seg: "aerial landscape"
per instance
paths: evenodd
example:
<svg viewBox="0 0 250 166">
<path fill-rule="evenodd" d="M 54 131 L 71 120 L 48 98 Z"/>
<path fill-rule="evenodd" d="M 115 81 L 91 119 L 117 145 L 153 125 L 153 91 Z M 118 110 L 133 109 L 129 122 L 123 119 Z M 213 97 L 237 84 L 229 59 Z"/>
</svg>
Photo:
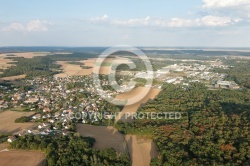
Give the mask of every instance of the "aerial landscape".
<svg viewBox="0 0 250 166">
<path fill-rule="evenodd" d="M 118 0 L 96 1 L 77 0 L 71 2 L 66 0 L 58 1 L 2 0 L 0 10 L 0 166 L 211 166 L 250 166 L 250 17 L 250 0 L 231 0 L 149 1 L 124 1 Z"/>
</svg>

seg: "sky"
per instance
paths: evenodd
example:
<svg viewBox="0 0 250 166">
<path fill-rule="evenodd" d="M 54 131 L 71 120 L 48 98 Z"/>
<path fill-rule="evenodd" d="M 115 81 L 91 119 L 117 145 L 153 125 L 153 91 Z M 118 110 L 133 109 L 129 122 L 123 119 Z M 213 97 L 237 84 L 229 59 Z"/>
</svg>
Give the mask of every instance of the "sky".
<svg viewBox="0 0 250 166">
<path fill-rule="evenodd" d="M 7 46 L 88 46 L 111 46 L 120 45 L 143 46 L 176 47 L 250 47 L 250 0 L 148 0 L 73 0 L 45 0 L 41 1 L 37 0 L 0 0 L 0 47 Z"/>
</svg>

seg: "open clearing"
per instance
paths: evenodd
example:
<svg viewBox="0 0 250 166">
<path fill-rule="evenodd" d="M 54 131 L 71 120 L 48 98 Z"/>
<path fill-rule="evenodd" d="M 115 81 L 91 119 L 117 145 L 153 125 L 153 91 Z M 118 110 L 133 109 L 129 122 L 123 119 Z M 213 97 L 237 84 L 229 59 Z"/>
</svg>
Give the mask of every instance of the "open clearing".
<svg viewBox="0 0 250 166">
<path fill-rule="evenodd" d="M 151 88 L 148 94 L 142 99 L 138 102 L 134 104 L 125 106 L 121 112 L 116 120 L 117 121 L 122 120 L 124 122 L 131 122 L 134 120 L 130 117 L 127 118 L 125 115 L 126 113 L 131 114 L 136 112 L 141 105 L 141 104 L 146 103 L 149 99 L 153 99 L 158 95 L 161 90 L 160 89 L 152 88 Z M 143 91 L 148 90 L 147 87 L 138 87 L 128 92 L 121 94 L 115 97 L 118 99 L 128 99 Z"/>
<path fill-rule="evenodd" d="M 157 149 L 155 144 L 152 140 L 140 138 L 138 136 L 134 135 L 126 135 L 125 137 L 128 148 L 129 149 L 130 157 L 132 161 L 132 165 L 135 166 L 149 166 L 150 164 L 150 160 L 153 158 L 157 157 L 158 155 Z"/>
<path fill-rule="evenodd" d="M 5 111 L 0 113 L 0 133 L 6 133 L 11 134 L 19 132 L 25 129 L 29 129 L 33 127 L 35 125 L 32 123 L 15 123 L 15 120 L 20 117 L 25 116 L 30 116 L 34 114 L 34 112 L 21 112 L 9 111 Z"/>
<path fill-rule="evenodd" d="M 126 152 L 124 140 L 122 135 L 118 130 L 111 126 L 105 127 L 107 126 L 95 126 L 83 124 L 78 124 L 77 127 L 77 132 L 79 132 L 81 136 L 87 137 L 91 137 L 95 138 L 96 141 L 94 145 L 94 148 L 101 150 L 108 148 L 113 148 L 119 153 L 124 153 Z"/>
<path fill-rule="evenodd" d="M 0 152 L 0 166 L 44 166 L 46 165 L 45 156 L 43 153 L 31 151 L 4 151 Z"/>
</svg>

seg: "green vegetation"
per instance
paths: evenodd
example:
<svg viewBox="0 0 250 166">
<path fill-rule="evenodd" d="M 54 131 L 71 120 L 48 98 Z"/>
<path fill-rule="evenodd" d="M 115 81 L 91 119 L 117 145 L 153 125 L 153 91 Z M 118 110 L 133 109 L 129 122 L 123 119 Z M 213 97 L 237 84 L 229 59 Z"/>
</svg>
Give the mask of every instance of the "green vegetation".
<svg viewBox="0 0 250 166">
<path fill-rule="evenodd" d="M 249 119 L 250 115 L 250 90 L 240 91 L 224 90 L 212 91 L 208 90 L 203 84 L 195 83 L 184 89 L 178 85 L 165 84 L 159 95 L 152 101 L 150 101 L 139 109 L 140 113 L 155 112 L 180 112 L 183 118 L 174 120 L 168 119 L 138 119 L 132 124 L 119 122 L 116 127 L 123 133 L 129 133 L 141 135 L 146 135 L 151 137 L 155 140 L 161 155 L 159 159 L 152 160 L 152 165 L 156 165 L 160 163 L 164 165 L 230 165 L 249 165 L 250 153 L 249 155 L 250 141 L 250 123 Z"/>
<path fill-rule="evenodd" d="M 226 65 L 232 66 L 234 66 L 229 68 L 231 69 L 218 69 L 220 68 L 214 69 L 214 72 L 223 73 L 227 74 L 226 80 L 233 81 L 234 81 L 238 84 L 245 87 L 250 89 L 250 60 L 245 60 L 247 59 L 242 60 L 236 59 L 238 60 L 232 59 L 227 59 L 223 60 Z"/>
<path fill-rule="evenodd" d="M 29 59 L 21 57 L 13 57 L 15 58 L 10 58 L 15 62 L 10 62 L 16 65 L 14 66 L 12 66 L 4 71 L 0 76 L 1 77 L 13 76 L 25 74 L 28 76 L 26 77 L 41 76 L 49 76 L 59 73 L 52 69 L 58 69 L 60 66 L 53 63 L 53 61 L 47 57 L 36 57 Z"/>
<path fill-rule="evenodd" d="M 0 143 L 3 143 L 7 141 L 8 137 L 8 136 L 9 135 L 0 133 Z"/>
<path fill-rule="evenodd" d="M 16 119 L 15 122 L 16 123 L 23 123 L 31 121 L 30 120 L 30 118 L 26 116 L 22 116 L 22 117 Z"/>
<path fill-rule="evenodd" d="M 11 144 L 11 148 L 15 149 L 36 150 L 43 151 L 46 155 L 48 165 L 50 166 L 59 165 L 57 166 L 74 165 L 84 165 L 88 166 L 99 165 L 121 165 L 126 166 L 130 165 L 129 158 L 125 154 L 121 155 L 117 154 L 114 149 L 107 149 L 100 151 L 92 149 L 92 147 L 95 141 L 93 138 L 86 138 L 82 137 L 77 134 L 73 135 L 69 133 L 69 136 L 46 136 L 42 138 L 37 135 L 27 135 L 20 137 L 15 141 Z"/>
<path fill-rule="evenodd" d="M 80 65 L 84 65 L 84 63 L 75 61 L 71 61 L 66 63 L 69 63 L 67 64 Z"/>
</svg>

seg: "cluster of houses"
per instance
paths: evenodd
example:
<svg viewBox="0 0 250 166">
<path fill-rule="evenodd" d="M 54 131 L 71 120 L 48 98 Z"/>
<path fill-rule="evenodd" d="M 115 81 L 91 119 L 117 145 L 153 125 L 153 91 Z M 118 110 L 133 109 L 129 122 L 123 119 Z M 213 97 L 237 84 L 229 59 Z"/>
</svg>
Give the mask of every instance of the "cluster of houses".
<svg viewBox="0 0 250 166">
<path fill-rule="evenodd" d="M 10 96 L 10 100 L 9 105 L 5 108 L 11 108 L 15 107 L 28 110 L 36 113 L 30 117 L 30 121 L 36 123 L 37 125 L 31 129 L 22 131 L 14 134 L 18 135 L 33 134 L 43 135 L 58 134 L 67 135 L 69 132 L 74 131 L 76 123 L 97 123 L 100 121 L 100 117 L 97 116 L 100 115 L 100 111 L 105 112 L 103 105 L 104 101 L 99 95 L 93 84 L 91 76 L 73 76 L 75 77 L 59 78 L 52 77 L 44 78 L 35 78 L 32 80 L 21 80 L 32 88 L 26 91 L 20 91 L 17 89 L 7 94 Z M 69 84 L 73 84 L 76 83 L 82 83 L 82 86 L 76 87 L 70 87 Z M 8 142 L 15 140 L 15 135 L 8 138 Z M 4 105 L 5 101 L 0 99 L 0 105 Z M 81 96 L 79 101 L 76 99 L 78 95 Z M 89 97 L 82 98 L 82 95 L 88 95 Z M 114 92 L 110 91 L 110 95 L 114 95 Z M 104 114 L 107 116 L 109 114 Z"/>
</svg>

